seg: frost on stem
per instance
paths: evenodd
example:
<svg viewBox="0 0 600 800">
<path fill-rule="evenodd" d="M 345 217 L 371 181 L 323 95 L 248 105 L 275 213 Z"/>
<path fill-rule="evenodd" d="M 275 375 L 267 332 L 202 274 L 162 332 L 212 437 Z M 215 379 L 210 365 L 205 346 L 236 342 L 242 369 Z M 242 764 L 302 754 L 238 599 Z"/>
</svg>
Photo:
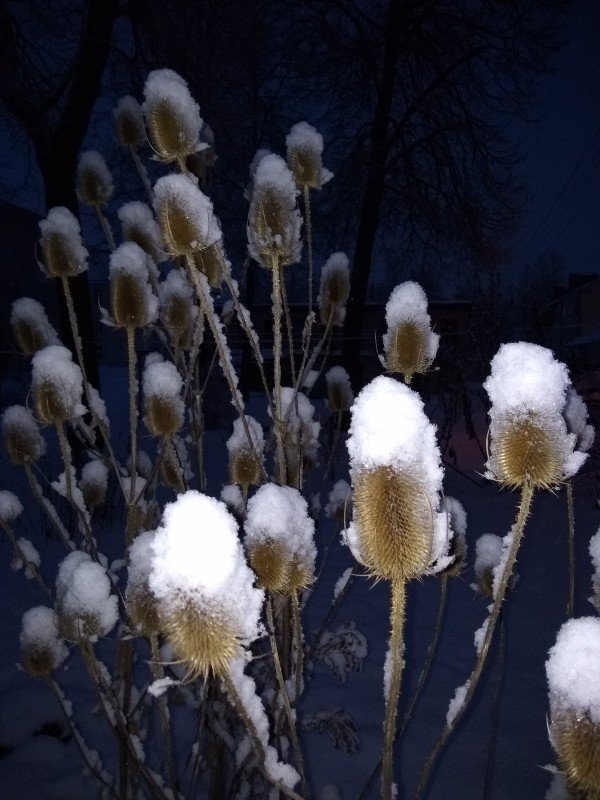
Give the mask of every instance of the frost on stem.
<svg viewBox="0 0 600 800">
<path fill-rule="evenodd" d="M 600 791 L 600 672 L 598 668 L 600 661 L 600 619 L 588 617 L 566 621 L 559 631 L 555 645 L 550 649 L 546 663 L 550 708 L 550 735 L 561 769 L 565 772 L 569 789 L 585 796 L 593 796 Z"/>
<path fill-rule="evenodd" d="M 305 121 L 294 124 L 286 138 L 287 158 L 288 164 L 298 188 L 319 189 L 333 177 L 333 173 L 323 167 L 322 161 L 323 143 L 322 135 L 311 125 Z"/>
<path fill-rule="evenodd" d="M 300 233 L 301 216 L 296 204 L 297 190 L 293 177 L 284 160 L 276 155 L 270 154 L 264 156 L 259 162 L 255 172 L 247 226 L 248 250 L 251 257 L 267 268 L 271 268 L 275 264 L 281 267 L 295 263 L 300 259 L 301 245 Z"/>
<path fill-rule="evenodd" d="M 589 549 L 593 569 L 592 580 L 592 587 L 593 595 L 589 598 L 591 603 L 595 606 L 596 610 L 600 613 L 600 527 L 590 540 Z"/>
<path fill-rule="evenodd" d="M 79 159 L 76 176 L 76 190 L 79 201 L 87 205 L 98 207 L 107 205 L 114 193 L 114 185 L 111 173 L 103 157 L 98 151 L 91 150 L 82 153 Z"/>
<path fill-rule="evenodd" d="M 38 417 L 43 424 L 59 425 L 83 415 L 87 412 L 81 401 L 83 389 L 83 379 L 80 367 L 72 361 L 72 354 L 67 348 L 57 345 L 51 345 L 37 352 L 32 358 L 32 376 L 31 387 Z"/>
<path fill-rule="evenodd" d="M 345 320 L 346 306 L 350 292 L 350 281 L 349 260 L 344 252 L 335 252 L 330 256 L 322 267 L 320 279 L 320 290 L 317 300 L 322 324 L 326 325 L 329 323 L 335 326 L 342 326 Z"/>
<path fill-rule="evenodd" d="M 171 256 L 192 256 L 195 252 L 219 245 L 222 237 L 219 223 L 214 214 L 211 201 L 198 187 L 192 176 L 175 174 L 162 177 L 156 183 L 154 189 L 154 203 L 155 209 L 167 250 Z"/>
<path fill-rule="evenodd" d="M 270 591 L 288 595 L 308 587 L 313 582 L 316 551 L 314 540 L 314 522 L 309 516 L 307 503 L 298 490 L 291 487 L 269 483 L 260 487 L 249 501 L 244 527 L 245 537 L 244 541 L 250 563 L 258 578 L 258 585 Z"/>
<path fill-rule="evenodd" d="M 145 141 L 145 132 L 143 112 L 141 107 L 137 100 L 131 96 L 127 95 L 119 99 L 116 107 L 113 111 L 118 141 L 121 147 L 134 150 L 141 146 Z"/>
<path fill-rule="evenodd" d="M 492 597 L 493 591 L 494 576 L 497 568 L 501 562 L 503 553 L 503 541 L 501 537 L 491 533 L 487 533 L 480 536 L 476 542 L 476 555 L 474 565 L 477 590 L 485 597 Z"/>
<path fill-rule="evenodd" d="M 23 614 L 20 638 L 21 655 L 24 667 L 29 674 L 36 677 L 46 677 L 61 666 L 68 656 L 68 649 L 59 634 L 55 612 L 50 608 L 43 606 L 38 606 L 28 610 Z"/>
<path fill-rule="evenodd" d="M 34 573 L 31 568 L 32 566 L 37 569 L 41 564 L 41 558 L 35 546 L 26 538 L 20 537 L 16 542 L 16 551 L 10 566 L 14 571 L 18 571 L 24 567 L 26 576 L 29 580 L 33 577 Z"/>
<path fill-rule="evenodd" d="M 490 449 L 487 476 L 498 480 L 505 485 L 518 488 L 528 483 L 532 488 L 547 488 L 575 474 L 586 460 L 586 454 L 576 449 L 577 435 L 568 431 L 564 416 L 566 393 L 570 383 L 566 366 L 555 359 L 551 351 L 535 344 L 520 342 L 502 345 L 491 363 L 491 373 L 484 385 L 491 401 L 490 418 Z"/>
<path fill-rule="evenodd" d="M 244 415 L 252 442 L 251 447 L 241 418 L 236 419 L 233 424 L 233 431 L 226 444 L 229 456 L 229 471 L 231 483 L 240 485 L 247 495 L 249 486 L 261 484 L 263 477 L 263 470 L 265 442 L 262 426 L 252 416 Z"/>
<path fill-rule="evenodd" d="M 148 585 L 157 603 L 161 629 L 191 678 L 202 675 L 227 673 L 231 659 L 237 658 L 241 647 L 253 641 L 259 633 L 259 618 L 264 596 L 263 592 L 253 587 L 254 576 L 246 563 L 237 535 L 237 524 L 223 503 L 194 491 L 188 491 L 166 507 L 152 546 L 153 555 Z"/>
<path fill-rule="evenodd" d="M 152 259 L 154 263 L 159 264 L 165 261 L 168 257 L 162 239 L 160 229 L 149 206 L 141 201 L 133 201 L 122 205 L 118 211 L 118 217 L 121 223 L 123 241 L 134 242 L 146 252 Z"/>
<path fill-rule="evenodd" d="M 149 257 L 143 249 L 133 242 L 127 242 L 122 244 L 111 254 L 109 272 L 111 299 L 112 322 L 116 327 L 127 328 L 145 327 L 156 319 L 158 311 L 158 301 L 151 287 L 149 267 Z"/>
<path fill-rule="evenodd" d="M 159 159 L 166 163 L 176 161 L 181 164 L 185 162 L 186 157 L 207 147 L 200 140 L 200 133 L 203 123 L 198 105 L 192 97 L 187 84 L 181 76 L 169 69 L 159 69 L 149 73 L 144 86 L 144 98 L 143 110 L 153 146 Z"/>
<path fill-rule="evenodd" d="M 69 278 L 74 277 L 87 270 L 88 251 L 83 244 L 79 222 L 71 212 L 65 207 L 53 207 L 48 213 L 47 217 L 39 223 L 41 233 L 40 244 L 43 254 L 45 270 L 50 277 Z"/>
<path fill-rule="evenodd" d="M 11 307 L 10 324 L 13 335 L 22 353 L 27 356 L 32 356 L 38 351 L 50 345 L 59 345 L 60 341 L 58 335 L 48 319 L 42 304 L 31 298 L 23 297 L 14 301 Z"/>
<path fill-rule="evenodd" d="M 427 372 L 436 355 L 439 344 L 439 336 L 431 331 L 431 320 L 427 310 L 427 298 L 423 289 L 418 283 L 409 281 L 394 287 L 386 306 L 386 317 L 387 331 L 383 337 L 386 368 L 392 373 L 401 373 L 405 381 L 409 385 L 414 374 Z"/>
<path fill-rule="evenodd" d="M 73 551 L 60 564 L 56 581 L 56 610 L 60 632 L 69 641 L 94 640 L 108 634 L 118 620 L 117 597 L 111 594 L 111 584 L 104 568 L 87 554 L 81 551 Z"/>
<path fill-rule="evenodd" d="M 146 364 L 143 376 L 143 390 L 145 410 L 144 421 L 151 434 L 158 437 L 171 437 L 183 426 L 185 407 L 181 395 L 183 384 L 180 374 L 173 363 L 162 360 L 158 362 Z"/>
<path fill-rule="evenodd" d="M 349 409 L 354 400 L 354 395 L 352 389 L 348 372 L 342 366 L 333 366 L 326 372 L 325 377 L 329 407 L 332 412 L 340 413 Z"/>
<path fill-rule="evenodd" d="M 0 490 L 0 524 L 6 528 L 12 528 L 15 521 L 23 511 L 23 506 L 17 497 L 13 492 L 6 490 Z"/>
<path fill-rule="evenodd" d="M 18 405 L 14 405 L 7 408 L 2 415 L 2 430 L 5 449 L 10 460 L 15 465 L 22 466 L 39 460 L 45 452 L 46 444 L 41 434 L 37 423 L 27 408 Z"/>
</svg>

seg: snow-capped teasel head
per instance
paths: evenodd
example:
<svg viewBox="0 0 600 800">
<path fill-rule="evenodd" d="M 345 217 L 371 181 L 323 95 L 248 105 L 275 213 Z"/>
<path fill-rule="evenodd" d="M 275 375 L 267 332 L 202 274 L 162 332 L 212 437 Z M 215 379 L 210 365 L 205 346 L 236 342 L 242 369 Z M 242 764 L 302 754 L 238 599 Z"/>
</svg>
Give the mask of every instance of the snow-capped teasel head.
<svg viewBox="0 0 600 800">
<path fill-rule="evenodd" d="M 183 383 L 180 373 L 172 362 L 162 361 L 145 366 L 143 377 L 143 390 L 145 410 L 144 421 L 151 434 L 158 437 L 171 437 L 183 426 L 185 407 L 181 396 Z"/>
<path fill-rule="evenodd" d="M 2 431 L 5 449 L 11 463 L 18 466 L 22 466 L 39 461 L 46 449 L 45 441 L 40 432 L 38 424 L 28 409 L 24 406 L 14 405 L 7 408 L 2 415 Z"/>
<path fill-rule="evenodd" d="M 15 521 L 23 511 L 23 507 L 17 496 L 12 492 L 8 490 L 0 490 L 0 526 L 8 529 L 12 528 Z"/>
<path fill-rule="evenodd" d="M 77 197 L 81 203 L 99 208 L 108 204 L 114 193 L 114 185 L 112 176 L 103 156 L 98 151 L 90 150 L 82 153 L 79 159 L 76 176 L 76 185 Z"/>
<path fill-rule="evenodd" d="M 503 542 L 501 537 L 490 533 L 485 533 L 478 538 L 475 545 L 476 551 L 474 566 L 477 588 L 482 595 L 488 597 L 492 597 L 493 593 L 494 573 L 502 558 L 503 552 Z"/>
<path fill-rule="evenodd" d="M 595 432 L 593 427 L 589 422 L 588 410 L 583 398 L 571 385 L 567 391 L 564 414 L 569 432 L 574 433 L 577 437 L 577 449 L 582 452 L 588 452 L 593 444 L 595 436 Z"/>
<path fill-rule="evenodd" d="M 89 254 L 82 241 L 80 225 L 77 219 L 67 208 L 59 206 L 50 209 L 46 218 L 39 223 L 41 235 L 40 246 L 42 251 L 45 271 L 51 277 L 68 278 L 77 276 L 88 269 L 87 259 Z"/>
<path fill-rule="evenodd" d="M 186 157 L 197 152 L 205 146 L 200 141 L 200 133 L 203 123 L 198 105 L 194 100 L 184 79 L 172 70 L 158 69 L 149 73 L 144 86 L 144 96 L 143 111 L 153 147 L 159 159 L 166 163 L 176 161 L 183 165 Z"/>
<path fill-rule="evenodd" d="M 349 373 L 341 366 L 333 366 L 326 372 L 325 377 L 327 389 L 328 403 L 332 412 L 336 413 L 340 413 L 349 409 L 354 400 L 354 395 L 351 386 Z"/>
<path fill-rule="evenodd" d="M 575 450 L 577 437 L 575 433 L 568 433 L 564 415 L 566 393 L 570 383 L 567 367 L 555 359 L 552 351 L 535 344 L 520 342 L 502 345 L 491 363 L 491 372 L 484 385 L 490 399 L 490 443 L 487 467 L 489 476 L 510 487 L 548 488 L 576 473 L 586 459 L 586 454 Z"/>
<path fill-rule="evenodd" d="M 325 513 L 327 517 L 339 523 L 343 523 L 350 520 L 352 515 L 352 492 L 350 484 L 346 481 L 341 479 L 335 483 L 328 496 L 328 501 L 325 507 Z"/>
<path fill-rule="evenodd" d="M 99 637 L 106 636 L 118 621 L 117 597 L 111 593 L 111 584 L 104 568 L 87 554 L 81 551 L 73 551 L 60 564 L 56 581 L 56 611 L 59 629 L 62 635 L 69 641 L 89 640 L 94 641 Z"/>
<path fill-rule="evenodd" d="M 231 482 L 240 486 L 246 495 L 250 486 L 260 484 L 263 479 L 263 472 L 265 441 L 262 427 L 255 418 L 245 414 L 246 421 L 252 442 L 251 448 L 241 417 L 234 420 L 233 431 L 226 444 L 229 456 L 229 473 Z"/>
<path fill-rule="evenodd" d="M 66 347 L 52 345 L 37 352 L 32 358 L 32 378 L 31 387 L 37 414 L 40 421 L 45 424 L 61 425 L 63 423 L 86 414 L 86 408 L 82 405 L 83 379 L 80 367 L 72 361 L 72 354 Z"/>
<path fill-rule="evenodd" d="M 219 223 L 213 212 L 212 202 L 199 188 L 193 177 L 174 174 L 161 177 L 154 186 L 154 206 L 168 253 L 172 256 L 190 256 L 195 252 L 220 243 L 222 236 Z"/>
<path fill-rule="evenodd" d="M 112 324 L 118 327 L 132 329 L 149 325 L 156 319 L 158 311 L 158 300 L 152 289 L 149 268 L 149 257 L 143 249 L 133 242 L 126 242 L 117 247 L 110 257 L 109 278 L 111 297 Z"/>
<path fill-rule="evenodd" d="M 99 507 L 104 503 L 106 496 L 108 481 L 108 467 L 104 462 L 97 458 L 93 458 L 82 466 L 79 487 L 82 493 L 86 506 L 90 511 Z"/>
<path fill-rule="evenodd" d="M 409 281 L 394 287 L 386 306 L 386 317 L 387 331 L 383 338 L 386 368 L 392 373 L 401 373 L 406 383 L 410 384 L 413 375 L 425 373 L 431 365 L 437 353 L 440 337 L 432 331 L 430 317 L 427 310 L 427 298 L 423 289 L 418 283 Z"/>
<path fill-rule="evenodd" d="M 244 525 L 245 545 L 251 565 L 258 578 L 258 584 L 269 591 L 288 595 L 306 588 L 313 582 L 316 551 L 314 540 L 314 522 L 309 515 L 306 501 L 297 489 L 272 483 L 262 485 L 249 501 Z"/>
<path fill-rule="evenodd" d="M 569 620 L 560 628 L 555 645 L 550 649 L 546 666 L 550 707 L 550 735 L 561 769 L 567 774 L 570 790 L 591 798 L 600 791 L 600 760 L 599 756 L 600 723 L 600 619 L 595 616 Z"/>
<path fill-rule="evenodd" d="M 343 325 L 346 311 L 346 306 L 350 293 L 350 279 L 349 260 L 344 252 L 334 252 L 327 260 L 322 268 L 320 278 L 320 290 L 317 300 L 320 313 L 321 323 L 325 325 L 330 324 L 337 326 Z"/>
<path fill-rule="evenodd" d="M 131 150 L 135 150 L 139 147 L 144 144 L 146 138 L 143 114 L 142 108 L 136 99 L 129 95 L 126 95 L 119 99 L 113 113 L 114 114 L 117 137 L 120 146 Z"/>
<path fill-rule="evenodd" d="M 59 633 L 55 613 L 52 609 L 45 606 L 37 606 L 23 613 L 20 637 L 21 656 L 24 668 L 31 675 L 35 677 L 47 677 L 62 665 L 68 656 L 68 649 Z"/>
<path fill-rule="evenodd" d="M 137 536 L 129 548 L 128 575 L 126 594 L 127 608 L 132 620 L 142 635 L 149 636 L 159 631 L 158 613 L 154 597 L 150 591 L 148 583 L 153 557 L 152 545 L 156 531 L 144 531 Z"/>
<path fill-rule="evenodd" d="M 247 226 L 248 248 L 250 256 L 268 269 L 276 265 L 283 267 L 297 262 L 300 258 L 301 246 L 300 232 L 301 218 L 296 202 L 298 192 L 291 172 L 282 158 L 273 154 L 262 157 L 255 172 Z"/>
<path fill-rule="evenodd" d="M 592 578 L 592 589 L 593 595 L 589 599 L 600 615 L 600 527 L 597 532 L 590 538 L 589 551 L 593 569 Z"/>
<path fill-rule="evenodd" d="M 159 264 L 165 261 L 168 257 L 158 224 L 155 219 L 152 211 L 148 205 L 140 201 L 131 201 L 121 206 L 118 211 L 118 217 L 121 223 L 123 241 L 131 241 L 136 243 L 150 256 L 154 263 Z"/>
<path fill-rule="evenodd" d="M 300 189 L 320 189 L 333 177 L 333 173 L 323 167 L 322 161 L 323 143 L 322 135 L 310 124 L 304 121 L 294 124 L 286 138 L 287 158 L 288 164 L 297 185 Z"/>
<path fill-rule="evenodd" d="M 434 520 L 439 505 L 443 473 L 435 428 L 425 415 L 422 401 L 411 389 L 389 377 L 378 376 L 361 391 L 352 405 L 348 447 L 353 488 L 354 520 L 365 565 L 374 576 L 391 580 L 406 580 L 423 575 L 430 563 L 434 542 Z"/>
<path fill-rule="evenodd" d="M 22 353 L 27 356 L 32 356 L 39 350 L 47 346 L 60 344 L 60 340 L 54 328 L 49 321 L 44 308 L 37 300 L 31 298 L 23 297 L 13 301 L 11 308 L 10 324 L 13 335 Z"/>
<path fill-rule="evenodd" d="M 188 491 L 164 508 L 163 520 L 152 544 L 153 555 L 148 585 L 156 600 L 162 631 L 191 677 L 210 674 L 221 675 L 229 669 L 229 662 L 237 656 L 241 648 L 252 641 L 259 635 L 259 619 L 265 594 L 253 586 L 254 575 L 247 565 L 237 535 L 237 524 L 222 502 L 195 491 Z"/>
<path fill-rule="evenodd" d="M 158 292 L 161 320 L 167 329 L 176 348 L 181 349 L 189 346 L 191 334 L 197 315 L 197 308 L 194 303 L 194 293 L 193 288 L 183 269 L 172 269 L 167 275 L 165 280 L 158 285 Z"/>
</svg>

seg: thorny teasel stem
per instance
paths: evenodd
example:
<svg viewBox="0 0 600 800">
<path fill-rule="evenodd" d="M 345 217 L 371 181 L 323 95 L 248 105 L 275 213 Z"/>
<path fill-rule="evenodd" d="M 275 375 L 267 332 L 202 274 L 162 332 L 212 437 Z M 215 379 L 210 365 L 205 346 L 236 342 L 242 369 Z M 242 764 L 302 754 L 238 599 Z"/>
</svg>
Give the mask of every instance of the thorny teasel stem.
<svg viewBox="0 0 600 800">
<path fill-rule="evenodd" d="M 569 619 L 573 617 L 574 613 L 575 585 L 575 561 L 574 538 L 574 516 L 573 493 L 573 488 L 571 480 L 567 480 L 566 485 L 568 525 L 568 551 L 569 573 L 569 585 L 567 609 L 567 616 Z"/>
<path fill-rule="evenodd" d="M 285 282 L 282 275 L 281 277 L 281 287 L 283 306 L 284 317 L 285 321 L 288 341 L 288 346 L 289 352 L 291 377 L 292 385 L 295 385 L 296 381 L 295 359 L 294 352 L 293 329 L 289 307 Z"/>
<path fill-rule="evenodd" d="M 286 471 L 285 454 L 283 440 L 283 425 L 281 403 L 281 359 L 282 341 L 281 332 L 282 298 L 281 285 L 282 275 L 278 259 L 273 258 L 271 271 L 272 277 L 272 300 L 274 344 L 274 380 L 275 414 L 274 422 L 277 445 L 277 458 L 278 480 L 281 486 L 286 484 Z"/>
<path fill-rule="evenodd" d="M 74 498 L 73 491 L 73 479 L 72 470 L 71 449 L 65 432 L 63 423 L 55 424 L 65 473 L 65 478 L 66 498 L 77 518 L 80 531 L 89 548 L 90 553 L 95 561 L 99 562 L 99 557 L 95 541 L 92 534 L 89 524 L 84 512 L 78 505 Z"/>
<path fill-rule="evenodd" d="M 55 529 L 64 545 L 69 550 L 74 550 L 75 546 L 62 522 L 59 517 L 52 503 L 44 496 L 43 491 L 32 471 L 30 464 L 25 464 L 24 469 L 29 485 L 41 508 Z"/>
<path fill-rule="evenodd" d="M 137 402 L 138 388 L 136 376 L 137 359 L 135 347 L 135 328 L 128 325 L 126 329 L 127 342 L 128 368 L 129 410 L 131 453 L 131 463 L 130 488 L 128 504 L 127 545 L 132 543 L 134 536 L 133 527 L 135 523 L 134 514 L 136 495 L 135 491 L 137 472 L 137 421 L 138 417 Z"/>
<path fill-rule="evenodd" d="M 305 795 L 307 794 L 307 786 L 302 757 L 296 729 L 295 721 L 285 680 L 283 675 L 275 634 L 275 627 L 271 596 L 267 593 L 266 606 L 265 604 L 268 630 L 268 633 L 279 690 L 284 706 L 287 718 L 295 756 L 296 764 L 301 777 L 302 790 Z"/>
<path fill-rule="evenodd" d="M 298 703 L 301 692 L 301 685 L 303 670 L 303 644 L 302 627 L 298 591 L 294 590 L 291 597 L 292 612 L 293 632 L 295 647 L 295 690 L 294 705 Z"/>
<path fill-rule="evenodd" d="M 205 317 L 204 312 L 202 308 L 198 308 L 198 314 L 195 323 L 186 376 L 182 392 L 182 396 L 185 402 L 191 389 L 192 381 L 195 377 L 197 373 L 197 363 L 199 351 L 203 340 Z"/>
<path fill-rule="evenodd" d="M 115 241 L 107 219 L 98 205 L 94 205 L 94 209 L 110 251 L 115 251 Z"/>
<path fill-rule="evenodd" d="M 309 314 L 313 309 L 313 261 L 312 238 L 312 225 L 310 199 L 310 190 L 306 183 L 303 187 L 303 195 L 305 210 L 305 217 L 307 236 L 308 264 L 308 302 Z"/>
<path fill-rule="evenodd" d="M 134 148 L 129 148 L 137 171 L 145 190 L 150 208 L 153 208 L 154 198 L 153 193 L 144 167 L 137 153 Z"/>
<path fill-rule="evenodd" d="M 497 732 L 499 701 L 501 693 L 504 675 L 505 663 L 505 622 L 501 611 L 499 616 L 500 624 L 498 650 L 498 673 L 494 695 L 490 723 L 490 730 L 488 740 L 485 775 L 483 791 L 483 800 L 489 800 L 492 793 L 492 781 L 494 765 L 495 747 Z"/>
<path fill-rule="evenodd" d="M 414 800 L 419 800 L 423 795 L 428 785 L 430 777 L 439 755 L 458 724 L 464 715 L 474 695 L 486 661 L 492 638 L 512 573 L 523 534 L 526 521 L 530 510 L 533 494 L 533 488 L 527 483 L 522 486 L 516 521 L 512 529 L 512 538 L 504 567 L 494 597 L 493 607 L 488 619 L 485 635 L 474 669 L 468 681 L 468 687 L 463 701 L 450 723 L 445 727 L 431 751 L 422 769 L 417 788 L 414 795 Z"/>
<path fill-rule="evenodd" d="M 112 783 L 104 776 L 99 768 L 89 757 L 90 751 L 77 727 L 70 709 L 70 706 L 58 684 L 52 678 L 47 677 L 45 681 L 56 697 L 65 717 L 70 730 L 88 770 L 97 780 L 101 782 L 115 800 L 119 800 L 119 797 Z"/>
<path fill-rule="evenodd" d="M 392 584 L 392 596 L 390 620 L 391 627 L 390 642 L 390 660 L 391 664 L 390 679 L 386 704 L 383 741 L 383 755 L 382 796 L 383 800 L 392 800 L 393 768 L 393 750 L 395 726 L 403 666 L 403 648 L 406 598 L 406 588 L 404 579 L 396 579 Z"/>
<path fill-rule="evenodd" d="M 0 526 L 4 529 L 13 547 L 16 556 L 22 563 L 24 569 L 29 570 L 31 576 L 51 599 L 52 595 L 45 583 L 36 565 L 27 558 L 14 534 L 12 528 L 7 524 L 0 522 Z"/>
<path fill-rule="evenodd" d="M 167 766 L 170 781 L 173 794 L 174 800 L 178 800 L 179 795 L 178 790 L 178 779 L 173 754 L 171 739 L 169 713 L 166 696 L 163 694 L 157 698 L 159 709 L 160 722 L 164 741 Z M 161 662 L 157 633 L 150 634 L 151 659 L 152 657 L 151 666 L 155 681 L 164 677 L 164 671 Z"/>
</svg>

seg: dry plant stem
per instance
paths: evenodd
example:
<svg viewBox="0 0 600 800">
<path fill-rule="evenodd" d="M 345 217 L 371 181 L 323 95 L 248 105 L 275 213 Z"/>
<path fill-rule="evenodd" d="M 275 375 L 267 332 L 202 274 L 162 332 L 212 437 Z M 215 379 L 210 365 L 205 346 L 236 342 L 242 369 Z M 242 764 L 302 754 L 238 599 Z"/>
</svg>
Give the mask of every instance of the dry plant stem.
<svg viewBox="0 0 600 800">
<path fill-rule="evenodd" d="M 310 199 L 310 190 L 308 186 L 304 184 L 303 189 L 303 195 L 305 210 L 305 216 L 307 236 L 308 262 L 308 303 L 309 313 L 313 308 L 313 259 L 312 236 L 312 225 Z"/>
<path fill-rule="evenodd" d="M 56 697 L 65 717 L 73 738 L 76 743 L 88 770 L 105 788 L 115 800 L 119 800 L 119 797 L 112 784 L 107 780 L 89 757 L 89 750 L 82 736 L 77 727 L 67 701 L 62 691 L 56 682 L 52 678 L 48 677 L 45 681 Z"/>
<path fill-rule="evenodd" d="M 157 698 L 158 702 L 160 721 L 164 742 L 168 773 L 174 800 L 178 800 L 179 796 L 178 789 L 178 779 L 173 754 L 171 739 L 169 713 L 167 699 L 165 693 Z M 162 667 L 159 648 L 158 637 L 155 633 L 150 636 L 151 655 L 152 659 L 151 666 L 155 681 L 164 677 L 164 671 Z"/>
<path fill-rule="evenodd" d="M 165 451 L 178 473 L 183 492 L 185 492 L 187 489 L 182 466 L 179 456 L 171 438 L 172 437 L 165 437 L 164 442 L 164 447 Z"/>
<path fill-rule="evenodd" d="M 568 548 L 569 570 L 569 585 L 567 611 L 567 616 L 569 619 L 573 617 L 574 613 L 575 583 L 575 561 L 574 538 L 574 516 L 573 493 L 573 488 L 571 480 L 567 480 L 566 484 L 568 523 Z"/>
<path fill-rule="evenodd" d="M 293 330 L 292 322 L 289 307 L 286 288 L 284 279 L 282 274 L 281 279 L 281 287 L 283 307 L 284 316 L 288 341 L 288 345 L 290 361 L 291 378 L 292 386 L 296 384 L 296 376 L 294 351 Z"/>
<path fill-rule="evenodd" d="M 265 752 L 264 747 L 259 737 L 254 723 L 248 715 L 238 694 L 234 684 L 229 674 L 225 673 L 221 678 L 231 702 L 239 716 L 252 741 L 252 745 L 259 762 L 259 768 L 267 780 L 284 795 L 294 800 L 304 800 L 303 797 L 279 781 L 273 780 L 268 774 L 264 765 L 265 759 Z"/>
<path fill-rule="evenodd" d="M 300 608 L 298 595 L 298 591 L 294 590 L 291 597 L 293 634 L 295 645 L 295 692 L 294 705 L 298 703 L 300 697 L 303 671 L 303 638 Z"/>
<path fill-rule="evenodd" d="M 57 432 L 65 474 L 65 481 L 67 500 L 74 512 L 78 520 L 79 528 L 83 538 L 87 544 L 90 552 L 95 561 L 99 562 L 99 558 L 96 544 L 87 519 L 82 511 L 75 501 L 73 493 L 73 477 L 72 472 L 71 449 L 67 439 L 63 423 L 57 423 L 55 426 Z"/>
<path fill-rule="evenodd" d="M 495 595 L 492 610 L 489 616 L 484 640 L 473 671 L 468 682 L 468 687 L 463 702 L 451 723 L 446 725 L 429 755 L 422 769 L 417 788 L 414 795 L 414 800 L 421 798 L 427 788 L 432 771 L 443 748 L 467 710 L 468 706 L 474 695 L 486 661 L 493 635 L 506 593 L 509 581 L 511 577 L 524 530 L 525 524 L 530 510 L 533 493 L 533 489 L 529 484 L 525 484 L 522 488 L 516 521 L 512 529 L 512 540 L 506 560 Z"/>
<path fill-rule="evenodd" d="M 196 738 L 196 751 L 190 779 L 189 795 L 192 799 L 195 795 L 195 788 L 199 775 L 202 756 L 202 742 L 204 734 L 206 728 L 207 710 L 212 703 L 211 678 L 207 678 L 203 687 L 203 695 L 200 704 L 200 711 L 198 728 L 198 732 Z"/>
<path fill-rule="evenodd" d="M 204 467 L 204 454 L 203 447 L 204 425 L 203 408 L 202 395 L 196 386 L 193 397 L 193 411 L 195 427 L 195 432 L 198 466 L 198 479 L 200 491 L 204 492 L 206 488 L 206 479 Z M 199 380 L 196 373 L 196 385 Z"/>
<path fill-rule="evenodd" d="M 197 361 L 200 348 L 203 340 L 203 336 L 205 319 L 204 311 L 200 307 L 195 323 L 188 363 L 188 367 L 182 394 L 184 401 L 185 401 L 190 390 L 193 378 L 197 370 Z"/>
<path fill-rule="evenodd" d="M 69 550 L 74 550 L 75 546 L 62 522 L 59 517 L 52 503 L 44 496 L 43 491 L 33 473 L 30 465 L 25 463 L 24 468 L 28 482 L 33 493 L 45 514 L 55 529 L 64 545 Z"/>
<path fill-rule="evenodd" d="M 131 479 L 128 503 L 127 545 L 132 543 L 134 536 L 133 524 L 134 526 L 135 489 L 137 473 L 137 423 L 138 419 L 137 400 L 138 390 L 136 376 L 136 370 L 137 360 L 135 346 L 135 327 L 126 327 L 127 344 L 128 366 L 129 413 L 131 452 Z"/>
<path fill-rule="evenodd" d="M 153 192 L 144 167 L 135 149 L 130 147 L 130 151 L 137 171 L 145 190 L 148 201 L 151 208 L 153 207 L 154 199 Z"/>
<path fill-rule="evenodd" d="M 393 768 L 393 751 L 396 716 L 400 690 L 403 662 L 403 647 L 406 595 L 406 588 L 404 579 L 396 579 L 392 584 L 390 651 L 391 668 L 389 689 L 386 704 L 383 744 L 383 757 L 382 796 L 383 800 L 392 800 Z"/>
<path fill-rule="evenodd" d="M 12 530 L 8 525 L 0 524 L 0 525 L 5 531 L 13 547 L 16 556 L 22 563 L 24 568 L 30 571 L 32 577 L 51 599 L 52 595 L 45 583 L 36 565 L 27 558 L 14 535 Z"/>
<path fill-rule="evenodd" d="M 268 633 L 279 690 L 283 703 L 288 722 L 297 767 L 301 777 L 302 786 L 302 790 L 305 795 L 307 794 L 307 788 L 306 779 L 300 747 L 297 735 L 296 726 L 288 692 L 281 666 L 275 634 L 275 628 L 271 596 L 267 595 L 266 606 L 265 604 L 268 629 Z"/>
<path fill-rule="evenodd" d="M 239 396 L 229 360 L 224 352 L 221 337 L 221 333 L 213 306 L 207 296 L 199 275 L 192 258 L 188 256 L 186 259 L 189 273 L 192 279 L 199 300 L 213 335 L 218 353 L 223 373 L 229 387 L 232 397 L 232 401 L 241 420 L 248 443 L 251 450 L 262 466 L 262 462 L 256 450 L 248 425 L 244 411 L 240 403 Z M 263 477 L 268 481 L 268 477 L 263 465 Z"/>
<path fill-rule="evenodd" d="M 501 612 L 499 616 L 500 623 L 498 651 L 498 673 L 493 702 L 490 724 L 490 734 L 489 732 L 483 795 L 483 800 L 490 800 L 492 793 L 492 781 L 494 765 L 495 747 L 497 733 L 497 729 L 499 702 L 503 682 L 505 663 L 505 623 Z"/>
<path fill-rule="evenodd" d="M 98 219 L 108 246 L 111 252 L 115 250 L 115 241 L 109 224 L 101 209 L 98 205 L 94 205 L 94 210 Z"/>
<path fill-rule="evenodd" d="M 278 479 L 281 486 L 286 484 L 286 468 L 283 438 L 283 426 L 281 402 L 281 354 L 282 347 L 281 324 L 282 308 L 281 277 L 281 268 L 277 259 L 273 258 L 271 267 L 272 279 L 272 299 L 274 346 L 274 388 L 275 410 L 275 430 L 277 445 L 277 457 Z"/>
</svg>

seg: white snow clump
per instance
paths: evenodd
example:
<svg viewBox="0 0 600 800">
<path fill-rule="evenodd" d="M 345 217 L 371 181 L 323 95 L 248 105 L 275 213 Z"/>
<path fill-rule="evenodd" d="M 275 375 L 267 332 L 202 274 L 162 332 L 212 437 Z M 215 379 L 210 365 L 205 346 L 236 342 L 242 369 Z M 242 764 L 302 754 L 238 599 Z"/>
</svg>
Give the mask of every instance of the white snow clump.
<svg viewBox="0 0 600 800">
<path fill-rule="evenodd" d="M 551 715 L 553 719 L 559 718 L 565 712 L 573 712 L 578 716 L 588 715 L 593 723 L 600 724 L 600 631 L 600 619 L 595 616 L 569 620 L 560 628 L 555 645 L 550 649 L 546 663 L 546 672 L 548 684 Z"/>
<path fill-rule="evenodd" d="M 87 554 L 81 551 L 73 551 L 60 564 L 56 581 L 56 605 L 57 613 L 62 625 L 73 639 L 83 638 L 95 641 L 98 637 L 107 635 L 117 622 L 118 618 L 117 597 L 111 593 L 111 584 L 104 568 Z"/>
</svg>

